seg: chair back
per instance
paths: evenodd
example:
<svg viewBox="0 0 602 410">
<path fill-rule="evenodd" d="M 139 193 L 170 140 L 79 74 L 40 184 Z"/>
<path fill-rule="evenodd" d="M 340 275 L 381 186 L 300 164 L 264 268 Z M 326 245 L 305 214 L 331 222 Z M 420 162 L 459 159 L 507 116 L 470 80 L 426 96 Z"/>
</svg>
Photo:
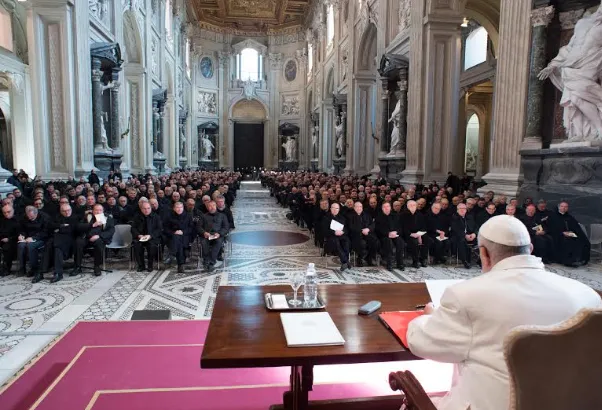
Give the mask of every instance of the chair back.
<svg viewBox="0 0 602 410">
<path fill-rule="evenodd" d="M 591 224 L 590 227 L 591 231 L 590 238 L 590 243 L 593 245 L 597 245 L 602 243 L 602 224 Z"/>
<path fill-rule="evenodd" d="M 401 409 L 406 410 L 437 410 L 435 406 L 420 383 L 410 371 L 401 371 L 397 372 L 391 372 L 389 375 L 389 383 L 392 390 L 396 391 L 398 390 L 404 393 L 401 403 L 402 404 Z"/>
<path fill-rule="evenodd" d="M 602 409 L 602 349 L 599 344 L 602 339 L 602 309 L 583 309 L 570 319 L 559 324 L 551 326 L 523 326 L 513 329 L 505 339 L 504 352 L 509 371 L 510 385 L 510 410 L 579 410 Z"/>
<path fill-rule="evenodd" d="M 115 226 L 115 230 L 114 234 L 112 238 L 112 242 L 106 247 L 110 248 L 116 248 L 127 247 L 131 245 L 132 241 L 131 226 L 128 224 L 119 224 Z"/>
</svg>

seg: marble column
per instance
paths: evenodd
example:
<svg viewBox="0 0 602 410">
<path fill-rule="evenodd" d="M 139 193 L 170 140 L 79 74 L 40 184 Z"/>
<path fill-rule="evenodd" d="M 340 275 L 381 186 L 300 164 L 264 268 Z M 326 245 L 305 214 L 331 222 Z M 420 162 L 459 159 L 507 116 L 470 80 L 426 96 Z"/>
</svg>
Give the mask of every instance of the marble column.
<svg viewBox="0 0 602 410">
<path fill-rule="evenodd" d="M 153 157 L 158 151 L 158 145 L 159 123 L 159 110 L 157 101 L 153 101 L 152 104 L 152 147 Z"/>
<path fill-rule="evenodd" d="M 121 132 L 119 104 L 120 85 L 119 78 L 120 67 L 116 67 L 112 69 L 112 78 L 113 86 L 110 90 L 111 108 L 110 118 L 111 124 L 110 146 L 113 150 L 118 151 L 120 150 L 120 136 Z"/>
<path fill-rule="evenodd" d="M 493 122 L 489 171 L 483 178 L 487 183 L 487 190 L 491 190 L 499 194 L 515 196 L 521 179 L 519 150 L 526 130 L 529 62 L 532 0 L 527 0 L 501 1 L 499 49 L 494 97 Z"/>
<path fill-rule="evenodd" d="M 165 128 L 165 102 L 164 104 L 159 105 L 158 109 L 157 130 L 157 152 L 165 156 L 164 138 Z"/>
<path fill-rule="evenodd" d="M 382 108 L 381 110 L 382 114 L 381 123 L 380 148 L 380 155 L 383 156 L 387 154 L 389 149 L 389 138 L 390 140 L 389 124 L 388 122 L 390 113 L 389 106 L 390 98 L 389 83 L 389 79 L 386 77 L 381 77 L 380 79 L 382 88 L 381 93 L 381 104 Z"/>
<path fill-rule="evenodd" d="M 101 79 L 102 75 L 101 66 L 101 60 L 94 58 L 92 61 L 92 105 L 93 127 L 93 134 L 94 150 L 103 150 L 103 145 L 101 132 L 102 114 L 102 102 Z"/>
<path fill-rule="evenodd" d="M 531 10 L 531 17 L 532 30 L 531 41 L 531 57 L 529 73 L 528 98 L 527 103 L 527 123 L 526 134 L 521 147 L 523 149 L 537 149 L 542 148 L 542 133 L 544 82 L 538 79 L 539 72 L 546 67 L 547 27 L 554 16 L 554 6 L 549 6 Z"/>
<path fill-rule="evenodd" d="M 399 139 L 400 137 L 399 153 L 402 157 L 406 156 L 407 123 L 408 107 L 408 67 L 402 67 L 399 74 L 400 76 L 400 81 L 398 82 L 399 90 L 400 111 L 399 114 Z"/>
</svg>

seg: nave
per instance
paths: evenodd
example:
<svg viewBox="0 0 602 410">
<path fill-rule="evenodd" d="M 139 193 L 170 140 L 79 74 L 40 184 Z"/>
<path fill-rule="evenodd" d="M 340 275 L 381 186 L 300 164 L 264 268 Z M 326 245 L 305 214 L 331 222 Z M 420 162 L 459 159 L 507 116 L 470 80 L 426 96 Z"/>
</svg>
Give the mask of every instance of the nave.
<svg viewBox="0 0 602 410">
<path fill-rule="evenodd" d="M 166 309 L 171 311 L 173 319 L 201 319 L 210 317 L 219 285 L 257 285 L 288 284 L 290 273 L 305 270 L 310 261 L 316 264 L 320 284 L 355 284 L 374 283 L 419 282 L 429 279 L 466 279 L 480 274 L 477 267 L 467 271 L 461 265 L 431 266 L 424 268 L 387 271 L 384 267 L 351 268 L 341 274 L 337 257 L 322 258 L 307 231 L 298 227 L 286 218 L 287 209 L 280 207 L 260 182 L 242 182 L 233 211 L 237 228 L 232 234 L 233 247 L 226 257 L 225 266 L 219 264 L 213 273 L 204 273 L 196 269 L 196 255 L 187 263 L 185 274 L 179 274 L 162 263 L 161 270 L 152 273 L 128 271 L 127 255 L 121 254 L 122 259 L 108 264 L 114 271 L 98 277 L 88 274 L 66 278 L 53 285 L 45 281 L 33 285 L 28 278 L 11 276 L 0 278 L 0 381 L 6 381 L 49 343 L 62 334 L 78 321 L 129 320 L 134 310 L 151 309 Z M 602 289 L 602 279 L 599 274 L 602 267 L 598 262 L 579 268 L 568 268 L 558 265 L 547 265 L 548 270 L 580 281 L 595 289 Z"/>
</svg>

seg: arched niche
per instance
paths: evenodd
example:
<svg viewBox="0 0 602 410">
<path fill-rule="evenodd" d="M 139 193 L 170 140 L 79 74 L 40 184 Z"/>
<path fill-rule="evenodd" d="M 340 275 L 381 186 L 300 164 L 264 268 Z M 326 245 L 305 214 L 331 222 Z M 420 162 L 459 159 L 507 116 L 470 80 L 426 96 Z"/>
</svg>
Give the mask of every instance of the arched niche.
<svg viewBox="0 0 602 410">
<path fill-rule="evenodd" d="M 462 2 L 463 16 L 479 23 L 487 32 L 493 46 L 493 55 L 497 58 L 499 39 L 500 7 L 500 0 L 464 0 Z"/>
<path fill-rule="evenodd" d="M 267 119 L 267 107 L 263 103 L 256 99 L 247 100 L 243 98 L 233 103 L 230 109 L 229 118 L 235 121 L 253 121 L 262 122 Z"/>
<path fill-rule="evenodd" d="M 357 63 L 356 65 L 358 70 L 372 71 L 376 71 L 376 63 L 375 59 L 376 55 L 377 27 L 372 23 L 370 23 L 363 34 L 360 41 L 357 56 Z"/>
<path fill-rule="evenodd" d="M 335 68 L 331 67 L 328 72 L 326 79 L 324 92 L 323 95 L 328 99 L 332 98 L 334 91 L 334 69 Z"/>
<path fill-rule="evenodd" d="M 141 64 L 143 60 L 143 52 L 142 41 L 137 20 L 133 11 L 127 10 L 123 16 L 123 28 L 125 47 L 125 64 L 132 63 L 137 64 Z"/>
</svg>

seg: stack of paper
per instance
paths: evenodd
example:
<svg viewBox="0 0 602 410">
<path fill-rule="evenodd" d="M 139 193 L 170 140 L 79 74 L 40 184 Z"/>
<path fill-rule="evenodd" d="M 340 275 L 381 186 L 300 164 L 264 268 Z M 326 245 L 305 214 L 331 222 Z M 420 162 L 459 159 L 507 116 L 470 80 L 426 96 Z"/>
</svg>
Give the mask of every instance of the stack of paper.
<svg viewBox="0 0 602 410">
<path fill-rule="evenodd" d="M 97 222 L 101 222 L 104 226 L 106 224 L 107 220 L 106 216 L 103 214 L 94 215 L 94 216 Z"/>
<path fill-rule="evenodd" d="M 333 219 L 332 221 L 331 219 L 330 229 L 334 231 L 343 231 L 344 227 L 344 225 Z"/>
<path fill-rule="evenodd" d="M 439 307 L 440 305 L 441 298 L 447 288 L 455 284 L 459 283 L 463 281 L 462 279 L 458 280 L 426 280 L 425 283 L 433 304 L 435 308 Z"/>
<path fill-rule="evenodd" d="M 300 312 L 298 313 L 280 313 L 288 348 L 289 347 L 325 346 L 342 345 L 346 342 L 334 323 L 328 312 Z"/>
</svg>

